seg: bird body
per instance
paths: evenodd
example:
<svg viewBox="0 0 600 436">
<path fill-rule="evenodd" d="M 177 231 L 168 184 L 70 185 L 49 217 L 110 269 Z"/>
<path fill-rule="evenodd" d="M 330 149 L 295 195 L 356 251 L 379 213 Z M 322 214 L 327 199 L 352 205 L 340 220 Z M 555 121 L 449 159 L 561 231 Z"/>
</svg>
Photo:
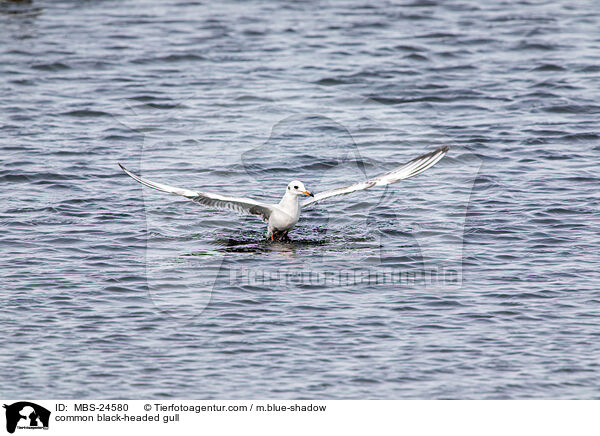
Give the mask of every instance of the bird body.
<svg viewBox="0 0 600 436">
<path fill-rule="evenodd" d="M 160 191 L 171 193 L 185 197 L 203 205 L 220 209 L 227 209 L 259 216 L 267 223 L 267 238 L 273 240 L 277 238 L 287 238 L 287 234 L 298 222 L 302 208 L 308 208 L 320 201 L 330 198 L 396 182 L 418 174 L 434 165 L 445 156 L 449 149 L 446 145 L 421 156 L 420 156 L 393 170 L 373 178 L 346 186 L 321 192 L 315 195 L 306 189 L 302 182 L 295 180 L 288 184 L 284 195 L 278 204 L 266 203 L 248 198 L 223 195 L 174 187 L 151 181 L 134 174 L 118 163 L 122 170 L 135 180 L 144 185 Z M 309 196 L 309 198 L 300 203 L 299 196 Z"/>
<path fill-rule="evenodd" d="M 268 220 L 267 233 L 268 238 L 274 239 L 276 234 L 281 233 L 283 237 L 287 237 L 287 233 L 295 226 L 299 219 L 301 208 L 299 202 L 299 196 L 304 195 L 313 196 L 313 194 L 305 188 L 303 183 L 299 181 L 293 181 L 288 184 L 286 191 L 279 204 L 272 206 L 272 210 Z"/>
</svg>

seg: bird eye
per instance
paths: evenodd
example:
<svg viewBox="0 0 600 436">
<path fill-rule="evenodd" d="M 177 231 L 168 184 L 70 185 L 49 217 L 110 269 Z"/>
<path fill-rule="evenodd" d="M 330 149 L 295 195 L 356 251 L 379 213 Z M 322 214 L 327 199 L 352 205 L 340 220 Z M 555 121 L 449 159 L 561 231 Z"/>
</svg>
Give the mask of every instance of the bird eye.
<svg viewBox="0 0 600 436">
<path fill-rule="evenodd" d="M 294 186 L 294 189 L 298 189 L 298 186 Z"/>
</svg>

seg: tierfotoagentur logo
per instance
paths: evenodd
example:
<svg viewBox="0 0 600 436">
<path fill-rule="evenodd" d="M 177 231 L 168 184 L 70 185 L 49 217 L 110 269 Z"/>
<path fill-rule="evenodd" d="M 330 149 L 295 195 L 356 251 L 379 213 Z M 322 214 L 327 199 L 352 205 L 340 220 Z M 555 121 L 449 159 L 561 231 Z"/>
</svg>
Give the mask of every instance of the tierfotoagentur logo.
<svg viewBox="0 0 600 436">
<path fill-rule="evenodd" d="M 169 105 L 169 110 L 139 104 L 118 121 L 136 131 L 141 139 L 141 152 L 122 163 L 134 173 L 155 182 L 193 190 L 255 199 L 269 203 L 278 203 L 290 180 L 298 180 L 315 193 L 363 181 L 384 174 L 416 157 L 448 145 L 450 152 L 426 172 L 395 184 L 375 187 L 321 202 L 305 211 L 289 235 L 290 241 L 267 241 L 265 224 L 254 216 L 237 216 L 230 211 L 216 211 L 177 196 L 140 187 L 125 178 L 133 192 L 142 192 L 147 227 L 145 264 L 149 294 L 157 308 L 175 318 L 188 320 L 202 313 L 209 304 L 229 304 L 239 293 L 281 290 L 301 295 L 304 289 L 347 289 L 368 294 L 386 288 L 400 292 L 418 286 L 442 292 L 462 287 L 463 236 L 467 205 L 482 160 L 427 124 L 395 108 L 362 96 L 311 84 L 282 82 L 275 99 L 271 89 L 252 89 L 252 95 L 231 96 L 232 105 L 204 111 L 205 97 L 196 95 Z M 220 129 L 211 128 L 211 120 L 217 118 Z"/>
<path fill-rule="evenodd" d="M 29 430 L 34 429 L 48 429 L 50 416 L 51 412 L 45 408 L 32 402 L 21 401 L 8 405 L 4 404 L 6 419 L 6 430 L 10 433 L 14 433 L 16 429 L 25 429 Z"/>
</svg>

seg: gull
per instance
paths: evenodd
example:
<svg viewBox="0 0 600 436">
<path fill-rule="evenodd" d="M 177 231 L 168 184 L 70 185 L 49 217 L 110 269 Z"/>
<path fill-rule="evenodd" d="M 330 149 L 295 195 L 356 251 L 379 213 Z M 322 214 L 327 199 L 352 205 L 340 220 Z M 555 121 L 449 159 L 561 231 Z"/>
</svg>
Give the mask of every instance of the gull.
<svg viewBox="0 0 600 436">
<path fill-rule="evenodd" d="M 119 163 L 120 168 L 132 178 L 143 185 L 157 190 L 182 196 L 202 205 L 218 209 L 228 209 L 239 213 L 255 215 L 263 219 L 267 224 L 267 239 L 287 239 L 288 232 L 295 226 L 299 219 L 301 210 L 310 208 L 317 203 L 330 198 L 345 195 L 378 186 L 386 185 L 415 176 L 433 166 L 447 154 L 449 146 L 442 146 L 431 152 L 421 155 L 390 171 L 375 177 L 349 185 L 321 192 L 316 195 L 309 191 L 301 181 L 293 180 L 288 184 L 284 195 L 278 204 L 268 203 L 249 198 L 232 196 L 180 188 L 148 180 L 132 173 Z M 300 202 L 299 200 L 300 195 L 310 197 Z"/>
</svg>

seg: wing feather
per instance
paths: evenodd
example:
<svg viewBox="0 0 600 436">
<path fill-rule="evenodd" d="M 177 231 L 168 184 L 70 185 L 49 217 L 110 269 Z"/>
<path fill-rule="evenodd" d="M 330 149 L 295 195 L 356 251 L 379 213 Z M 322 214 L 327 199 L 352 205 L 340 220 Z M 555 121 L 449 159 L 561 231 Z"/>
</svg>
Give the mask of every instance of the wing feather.
<svg viewBox="0 0 600 436">
<path fill-rule="evenodd" d="M 273 209 L 272 205 L 264 203 L 248 198 L 240 197 L 236 197 L 180 188 L 155 182 L 136 175 L 128 170 L 119 163 L 122 170 L 132 178 L 143 185 L 157 190 L 182 196 L 192 200 L 202 205 L 218 209 L 231 210 L 240 213 L 250 214 L 260 216 L 266 222 L 269 218 Z"/>
<path fill-rule="evenodd" d="M 321 201 L 332 197 L 349 194 L 360 190 L 364 190 L 376 186 L 381 186 L 393 183 L 416 175 L 426 170 L 434 165 L 446 155 L 449 149 L 449 146 L 442 146 L 433 151 L 415 158 L 401 166 L 376 177 L 350 185 L 321 192 L 303 202 L 302 207 L 307 208 Z"/>
</svg>

